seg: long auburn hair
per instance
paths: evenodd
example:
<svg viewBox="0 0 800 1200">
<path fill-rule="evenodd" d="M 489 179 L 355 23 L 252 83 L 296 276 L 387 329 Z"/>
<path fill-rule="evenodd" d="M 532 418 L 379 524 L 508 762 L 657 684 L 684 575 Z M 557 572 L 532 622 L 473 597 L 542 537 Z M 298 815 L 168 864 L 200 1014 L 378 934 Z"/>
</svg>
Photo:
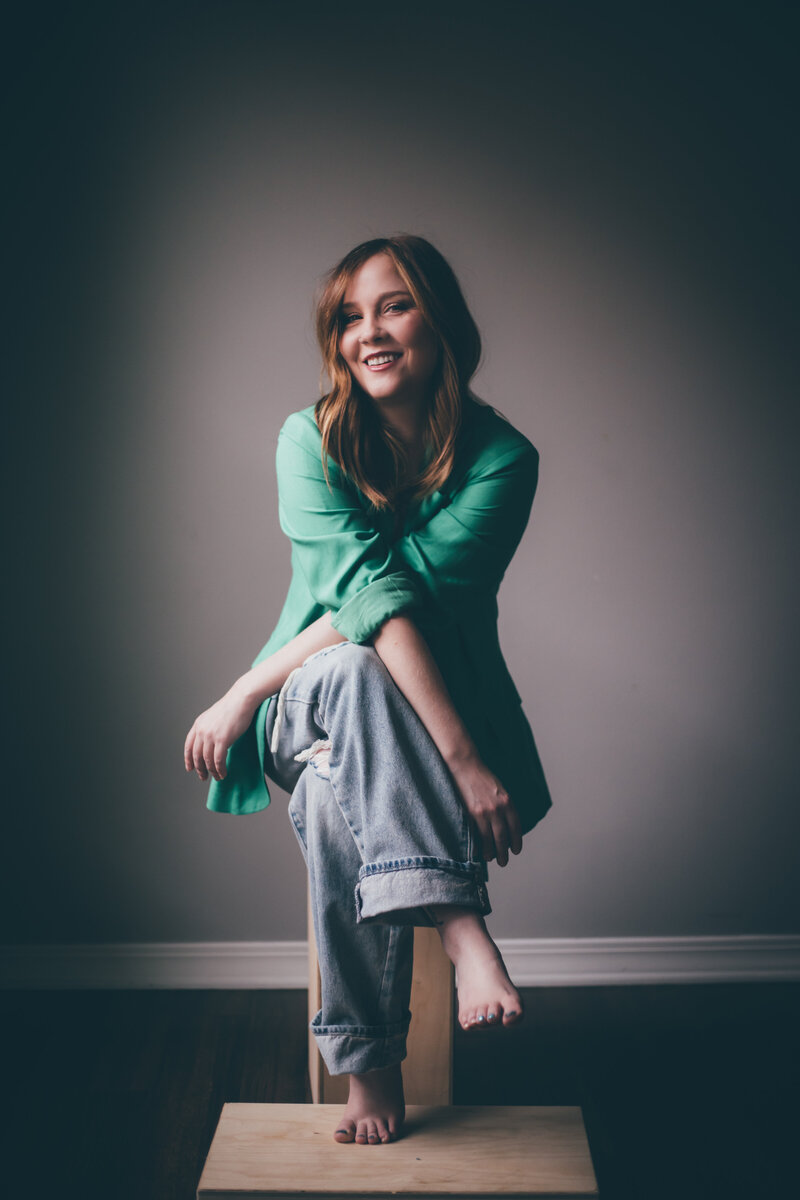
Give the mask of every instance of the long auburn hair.
<svg viewBox="0 0 800 1200">
<path fill-rule="evenodd" d="M 459 433 L 464 423 L 466 398 L 476 399 L 467 387 L 480 362 L 481 342 L 479 331 L 467 306 L 455 274 L 443 255 L 427 240 L 407 233 L 371 240 L 359 244 L 324 276 L 315 306 L 315 327 L 324 365 L 319 381 L 322 395 L 315 405 L 315 419 L 322 436 L 322 466 L 329 487 L 327 457 L 333 458 L 378 511 L 393 508 L 405 491 L 413 501 L 441 489 L 453 470 Z M 349 281 L 367 260 L 379 253 L 387 253 L 408 288 L 422 316 L 436 336 L 440 351 L 432 383 L 432 396 L 426 415 L 425 443 L 432 449 L 427 465 L 404 488 L 399 485 L 408 458 L 403 443 L 384 422 L 354 379 L 338 348 L 342 326 L 342 305 Z M 330 382 L 330 391 L 324 392 L 325 374 Z"/>
</svg>

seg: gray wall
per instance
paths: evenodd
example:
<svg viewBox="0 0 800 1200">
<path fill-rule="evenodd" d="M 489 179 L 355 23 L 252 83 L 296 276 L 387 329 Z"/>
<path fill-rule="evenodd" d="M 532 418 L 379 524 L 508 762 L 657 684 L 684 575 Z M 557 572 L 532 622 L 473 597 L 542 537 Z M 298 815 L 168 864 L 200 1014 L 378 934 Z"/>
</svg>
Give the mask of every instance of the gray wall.
<svg viewBox="0 0 800 1200">
<path fill-rule="evenodd" d="M 17 30 L 16 311 L 13 340 L 22 368 L 7 423 L 8 687 L 4 942 L 297 939 L 304 936 L 304 875 L 280 792 L 267 813 L 240 819 L 207 813 L 204 786 L 182 771 L 182 742 L 192 719 L 244 670 L 272 630 L 288 584 L 289 550 L 277 521 L 274 446 L 283 418 L 319 396 L 310 302 L 317 277 L 356 241 L 399 229 L 429 236 L 453 262 L 482 331 L 487 353 L 474 387 L 532 439 L 541 452 L 541 479 L 530 525 L 501 590 L 501 641 L 536 734 L 555 804 L 508 870 L 492 870 L 493 930 L 500 937 L 776 933 L 800 929 L 791 874 L 798 832 L 796 745 L 796 408 L 791 343 L 797 190 L 789 150 L 789 6 L 760 14 L 757 28 L 736 5 L 671 7 L 659 16 L 613 4 L 496 5 L 473 18 L 459 5 L 325 6 L 287 15 L 282 4 L 199 4 L 118 12 L 54 9 L 49 22 Z"/>
</svg>

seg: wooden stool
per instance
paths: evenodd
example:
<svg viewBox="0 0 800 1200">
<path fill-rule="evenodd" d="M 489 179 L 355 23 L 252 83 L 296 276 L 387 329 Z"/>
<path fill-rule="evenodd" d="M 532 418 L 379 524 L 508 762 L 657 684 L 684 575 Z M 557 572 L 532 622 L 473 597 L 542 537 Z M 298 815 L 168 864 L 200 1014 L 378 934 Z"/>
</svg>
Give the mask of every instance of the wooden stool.
<svg viewBox="0 0 800 1200">
<path fill-rule="evenodd" d="M 403 1136 L 397 1142 L 376 1146 L 335 1143 L 332 1134 L 347 1096 L 347 1076 L 329 1076 L 309 1030 L 309 1068 L 314 1105 L 225 1103 L 198 1186 L 196 1200 L 299 1200 L 390 1200 L 400 1194 L 408 1200 L 476 1200 L 492 1196 L 518 1199 L 598 1197 L 598 1190 L 581 1112 L 579 1107 L 452 1106 L 452 1058 L 454 1011 L 454 971 L 433 928 L 414 929 L 414 968 L 410 1006 L 413 1016 L 403 1068 L 407 1105 Z M 320 978 L 309 904 L 309 1021 L 320 1008 Z"/>
<path fill-rule="evenodd" d="M 442 949 L 440 937 L 435 929 L 418 927 L 414 931 L 414 959 L 410 1007 L 413 1017 L 407 1041 L 407 1056 L 403 1063 L 403 1079 L 406 1102 L 412 1105 L 448 1105 L 452 1103 L 452 1075 L 454 1008 L 454 968 Z M 315 1104 L 345 1104 L 348 1093 L 348 1075 L 330 1076 L 310 1028 L 308 1035 L 309 1071 L 312 1096 Z M 319 1010 L 321 1002 L 320 977 L 310 901 L 308 905 L 308 935 L 309 957 L 308 1016 L 310 1022 Z"/>
</svg>

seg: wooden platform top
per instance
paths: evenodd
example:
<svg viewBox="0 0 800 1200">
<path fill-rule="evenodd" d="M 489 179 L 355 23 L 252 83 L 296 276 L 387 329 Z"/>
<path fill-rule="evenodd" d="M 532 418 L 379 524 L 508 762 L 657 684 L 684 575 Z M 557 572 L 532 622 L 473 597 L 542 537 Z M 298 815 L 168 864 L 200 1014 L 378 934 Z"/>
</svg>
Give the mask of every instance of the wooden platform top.
<svg viewBox="0 0 800 1200">
<path fill-rule="evenodd" d="M 342 1105 L 260 1104 L 225 1104 L 197 1191 L 198 1200 L 231 1200 L 242 1197 L 308 1197 L 317 1200 L 350 1196 L 363 1200 L 382 1198 L 485 1197 L 596 1197 L 598 1192 L 580 1107 L 475 1106 L 408 1107 L 404 1136 L 395 1143 L 374 1146 L 336 1143 L 332 1136 Z"/>
</svg>

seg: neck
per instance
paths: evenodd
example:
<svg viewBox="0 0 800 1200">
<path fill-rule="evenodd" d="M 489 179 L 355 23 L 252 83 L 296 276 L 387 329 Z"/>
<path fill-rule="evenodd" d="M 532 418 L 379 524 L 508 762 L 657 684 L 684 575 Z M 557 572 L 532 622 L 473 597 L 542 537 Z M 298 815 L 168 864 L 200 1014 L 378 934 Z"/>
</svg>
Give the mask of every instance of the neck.
<svg viewBox="0 0 800 1200">
<path fill-rule="evenodd" d="M 398 400 L 379 403 L 373 402 L 383 423 L 403 442 L 412 460 L 421 457 L 424 447 L 425 416 L 427 407 L 421 398 L 414 400 Z"/>
</svg>

